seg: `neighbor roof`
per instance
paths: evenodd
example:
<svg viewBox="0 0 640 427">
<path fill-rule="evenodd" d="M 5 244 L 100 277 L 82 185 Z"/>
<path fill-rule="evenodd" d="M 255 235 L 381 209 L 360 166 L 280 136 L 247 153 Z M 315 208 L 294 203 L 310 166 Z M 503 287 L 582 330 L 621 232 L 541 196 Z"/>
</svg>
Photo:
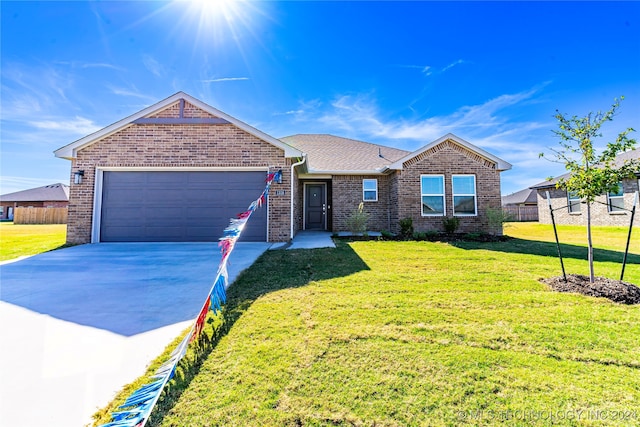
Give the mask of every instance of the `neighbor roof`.
<svg viewBox="0 0 640 427">
<path fill-rule="evenodd" d="M 534 189 L 528 188 L 502 197 L 502 205 L 509 205 L 529 203 L 537 203 L 537 193 Z"/>
<path fill-rule="evenodd" d="M 77 157 L 77 152 L 82 149 L 106 137 L 133 125 L 135 121 L 154 114 L 167 108 L 182 99 L 191 104 L 216 117 L 223 119 L 250 134 L 279 148 L 283 149 L 285 153 L 285 157 L 302 157 L 303 153 L 267 134 L 254 128 L 249 125 L 234 118 L 183 92 L 179 92 L 171 96 L 132 115 L 87 136 L 54 151 L 55 156 L 68 159 L 73 159 Z"/>
<path fill-rule="evenodd" d="M 623 165 L 625 161 L 635 159 L 640 159 L 640 149 L 635 149 L 633 150 L 627 151 L 620 154 L 615 158 L 614 165 L 618 167 Z M 548 179 L 529 188 L 534 189 L 539 189 L 546 188 L 555 187 L 557 183 L 560 179 L 566 179 L 570 177 L 571 173 L 567 173 Z"/>
<path fill-rule="evenodd" d="M 49 201 L 69 201 L 69 187 L 66 185 L 61 183 L 57 183 L 36 188 L 0 195 L 0 201 L 7 202 L 26 202 Z"/>
<path fill-rule="evenodd" d="M 308 163 L 307 167 L 310 173 L 338 173 L 345 174 L 370 173 L 379 173 L 391 163 L 408 154 L 408 151 L 337 136 L 326 134 L 297 134 L 280 139 L 285 143 L 294 147 L 306 154 Z"/>
</svg>

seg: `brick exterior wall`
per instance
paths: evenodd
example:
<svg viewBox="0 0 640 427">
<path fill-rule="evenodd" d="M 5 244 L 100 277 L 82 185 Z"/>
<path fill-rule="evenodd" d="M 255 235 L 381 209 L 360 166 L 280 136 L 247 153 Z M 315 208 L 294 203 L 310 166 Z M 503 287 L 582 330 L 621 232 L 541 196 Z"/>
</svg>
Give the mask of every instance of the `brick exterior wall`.
<svg viewBox="0 0 640 427">
<path fill-rule="evenodd" d="M 363 211 L 369 214 L 370 216 L 367 226 L 368 231 L 390 230 L 390 220 L 389 201 L 390 197 L 389 186 L 389 176 L 379 175 L 335 175 L 332 180 L 332 231 L 336 232 L 345 231 L 349 231 L 347 224 L 348 219 L 353 213 L 357 211 L 359 204 L 363 202 Z M 363 201 L 363 183 L 363 179 L 377 179 L 378 183 L 378 201 Z"/>
<path fill-rule="evenodd" d="M 586 204 L 581 204 L 581 213 L 569 213 L 567 195 L 566 191 L 554 188 L 538 190 L 538 213 L 540 223 L 551 224 L 551 217 L 546 196 L 546 192 L 548 189 L 551 199 L 551 203 L 554 210 L 554 218 L 557 224 L 586 226 Z M 626 211 L 611 213 L 608 210 L 606 194 L 597 198 L 595 203 L 591 206 L 591 217 L 592 225 L 601 226 L 629 226 L 631 212 Z M 635 179 L 623 180 L 624 200 L 625 208 L 631 210 L 634 201 L 635 192 L 639 190 L 639 180 Z M 634 226 L 640 225 L 640 213 L 637 208 L 636 215 L 634 219 Z"/>
<path fill-rule="evenodd" d="M 289 240 L 290 224 L 290 201 L 289 197 L 291 161 L 285 158 L 282 150 L 230 124 L 215 125 L 205 124 L 134 124 L 80 150 L 72 163 L 70 181 L 73 182 L 73 173 L 79 170 L 85 171 L 82 183 L 70 186 L 70 196 L 67 241 L 71 243 L 90 243 L 91 235 L 96 167 L 133 167 L 140 168 L 175 167 L 188 168 L 225 167 L 229 168 L 262 167 L 274 170 L 283 169 L 283 184 L 274 184 L 273 190 L 278 187 L 287 190 L 284 196 L 276 196 L 274 190 L 269 197 L 268 239 L 275 242 Z M 185 101 L 183 118 L 214 118 L 210 115 Z M 180 109 L 178 101 L 152 117 L 161 118 L 178 118 Z"/>
<path fill-rule="evenodd" d="M 397 172 L 390 179 L 389 187 L 391 191 L 390 208 L 391 232 L 399 233 L 399 220 L 408 217 L 413 219 L 414 230 L 419 232 L 444 230 L 442 216 L 435 216 L 423 217 L 421 210 L 421 199 L 420 174 L 439 174 L 445 176 L 445 201 L 447 217 L 453 217 L 452 175 L 461 174 L 476 175 L 477 216 L 459 216 L 460 220 L 459 232 L 496 232 L 501 235 L 502 230 L 490 230 L 486 214 L 487 208 L 499 208 L 501 204 L 500 177 L 495 164 L 451 141 L 447 140 L 404 163 L 403 170 Z"/>
</svg>

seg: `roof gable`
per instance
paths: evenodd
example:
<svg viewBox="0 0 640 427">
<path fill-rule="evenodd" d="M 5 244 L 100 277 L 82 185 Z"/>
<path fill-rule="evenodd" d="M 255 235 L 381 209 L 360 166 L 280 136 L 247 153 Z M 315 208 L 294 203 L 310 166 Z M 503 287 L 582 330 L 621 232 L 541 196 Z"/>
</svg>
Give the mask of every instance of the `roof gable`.
<svg viewBox="0 0 640 427">
<path fill-rule="evenodd" d="M 101 140 L 106 137 L 135 124 L 169 124 L 173 123 L 188 124 L 224 124 L 229 123 L 246 132 L 284 151 L 286 157 L 302 157 L 302 152 L 263 132 L 219 110 L 183 92 L 179 92 L 165 99 L 117 122 L 54 151 L 56 157 L 71 159 L 76 158 L 78 151 Z M 200 113 L 183 115 L 184 111 L 188 110 L 192 106 L 202 111 Z M 179 117 L 175 118 L 175 109 L 177 109 Z"/>
<path fill-rule="evenodd" d="M 69 201 L 69 188 L 66 184 L 59 183 L 49 185 L 21 191 L 5 194 L 0 196 L 0 201 L 23 202 L 54 201 Z"/>
<path fill-rule="evenodd" d="M 450 133 L 449 133 L 415 151 L 410 153 L 394 162 L 389 165 L 389 169 L 401 170 L 407 162 L 420 158 L 427 157 L 437 150 L 438 145 L 449 142 L 471 153 L 475 156 L 477 161 L 484 161 L 496 166 L 496 170 L 502 171 L 511 169 L 512 165 L 505 161 L 466 141 Z"/>
</svg>

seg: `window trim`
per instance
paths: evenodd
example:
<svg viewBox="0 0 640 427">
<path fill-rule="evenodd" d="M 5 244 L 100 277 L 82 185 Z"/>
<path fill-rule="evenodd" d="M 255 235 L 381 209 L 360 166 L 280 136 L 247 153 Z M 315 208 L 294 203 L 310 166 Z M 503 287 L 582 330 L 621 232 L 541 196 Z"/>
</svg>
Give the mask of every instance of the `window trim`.
<svg viewBox="0 0 640 427">
<path fill-rule="evenodd" d="M 477 194 L 477 189 L 476 174 L 453 174 L 451 177 L 452 195 L 453 211 L 453 215 L 463 217 L 473 217 L 478 216 L 478 210 L 477 203 L 478 199 Z M 464 213 L 455 213 L 455 196 L 473 196 L 474 200 L 474 214 Z M 454 178 L 458 177 L 473 177 L 473 184 L 474 192 L 473 194 L 463 193 L 455 193 Z"/>
<path fill-rule="evenodd" d="M 577 215 L 582 213 L 581 208 L 581 202 L 582 202 L 581 198 L 577 197 L 571 197 L 572 192 L 571 191 L 567 191 L 567 201 L 568 205 L 567 206 L 569 215 L 570 214 Z M 577 210 L 572 210 L 572 200 L 574 201 L 573 204 L 577 199 Z"/>
<path fill-rule="evenodd" d="M 611 192 L 607 192 L 607 210 L 609 214 L 619 214 L 625 212 L 624 203 L 624 187 L 621 181 L 618 184 L 620 191 L 621 195 L 617 196 L 611 196 Z M 616 206 L 615 211 L 612 207 L 612 199 L 618 199 L 622 200 L 622 207 Z"/>
<path fill-rule="evenodd" d="M 420 208 L 422 217 L 442 217 L 446 216 L 446 183 L 444 174 L 420 174 Z M 424 213 L 423 206 L 422 198 L 426 196 L 441 196 L 443 204 L 443 213 Z M 423 193 L 422 182 L 423 177 L 440 177 L 442 181 L 442 194 L 434 193 Z"/>
<path fill-rule="evenodd" d="M 378 200 L 378 180 L 375 178 L 368 178 L 362 180 L 362 198 L 363 202 L 377 202 Z M 368 182 L 367 181 L 376 183 L 375 184 L 375 189 L 365 189 L 365 182 Z M 375 199 L 366 199 L 365 194 L 367 192 L 375 192 Z"/>
</svg>

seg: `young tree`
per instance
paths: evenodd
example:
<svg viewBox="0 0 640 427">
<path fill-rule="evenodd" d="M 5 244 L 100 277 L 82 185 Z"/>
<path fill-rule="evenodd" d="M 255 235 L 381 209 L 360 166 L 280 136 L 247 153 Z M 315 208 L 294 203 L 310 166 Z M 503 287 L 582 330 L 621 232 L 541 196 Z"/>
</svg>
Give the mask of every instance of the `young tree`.
<svg viewBox="0 0 640 427">
<path fill-rule="evenodd" d="M 554 134 L 560 138 L 560 149 L 549 149 L 552 153 L 552 160 L 564 164 L 566 169 L 570 174 L 568 178 L 560 179 L 555 187 L 572 193 L 579 197 L 586 205 L 588 256 L 590 275 L 590 281 L 594 283 L 593 254 L 593 248 L 591 234 L 591 207 L 597 196 L 609 191 L 615 191 L 622 179 L 633 177 L 640 169 L 640 162 L 636 160 L 629 160 L 620 165 L 615 163 L 615 159 L 618 154 L 634 148 L 636 141 L 628 136 L 635 129 L 629 128 L 619 134 L 614 142 L 609 142 L 599 155 L 594 146 L 594 139 L 603 137 L 600 128 L 607 122 L 612 121 L 616 111 L 624 97 L 614 100 L 612 107 L 606 112 L 589 113 L 586 117 L 568 117 L 556 110 L 555 117 L 558 121 L 559 130 L 553 130 Z M 540 157 L 544 157 L 544 153 L 540 153 Z"/>
</svg>

